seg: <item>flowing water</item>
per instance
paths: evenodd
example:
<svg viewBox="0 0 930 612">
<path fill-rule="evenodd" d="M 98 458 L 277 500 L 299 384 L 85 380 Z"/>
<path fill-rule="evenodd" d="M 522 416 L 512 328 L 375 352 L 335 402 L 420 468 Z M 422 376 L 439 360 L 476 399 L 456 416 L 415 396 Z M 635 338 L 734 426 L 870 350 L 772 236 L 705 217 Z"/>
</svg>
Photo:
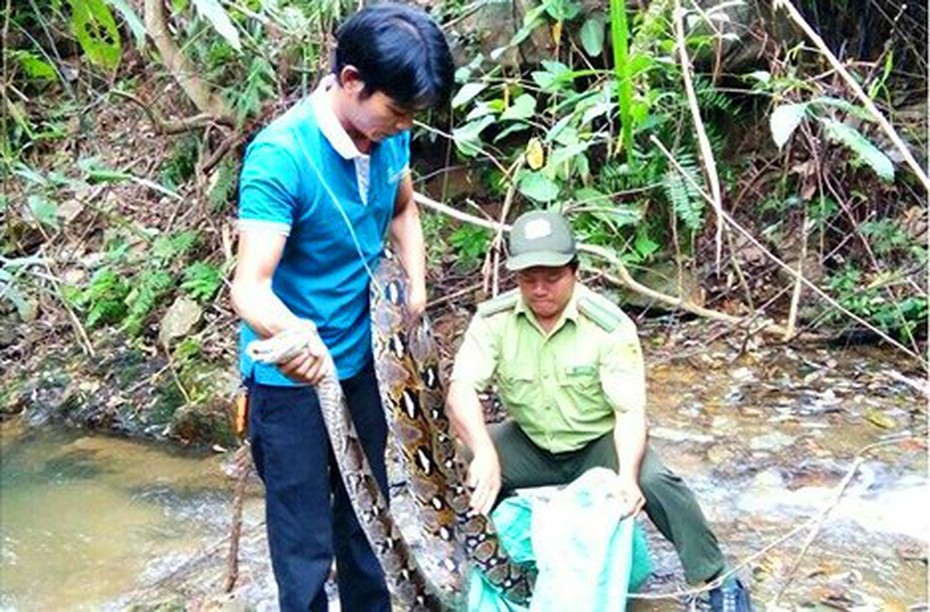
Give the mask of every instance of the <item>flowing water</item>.
<svg viewBox="0 0 930 612">
<path fill-rule="evenodd" d="M 902 378 L 902 370 L 911 381 L 921 377 L 877 350 L 795 352 L 783 349 L 755 348 L 743 356 L 734 347 L 648 344 L 651 440 L 667 463 L 687 478 L 731 561 L 738 565 L 760 608 L 778 598 L 778 606 L 809 609 L 904 610 L 927 603 L 928 496 L 925 398 Z M 217 600 L 225 574 L 233 482 L 224 474 L 223 457 L 78 431 L 28 430 L 10 422 L 2 425 L 2 460 L 0 464 L 0 610 L 119 609 L 137 601 L 189 605 Z M 238 586 L 231 597 L 254 608 L 274 609 L 275 595 L 264 546 L 260 487 L 252 487 L 248 498 Z M 644 588 L 654 598 L 686 588 L 673 549 L 647 525 L 655 572 Z M 667 598 L 634 602 L 633 610 L 677 610 L 679 602 Z M 877 444 L 858 464 L 857 451 Z M 849 484 L 838 498 L 844 478 Z"/>
<path fill-rule="evenodd" d="M 155 580 L 214 541 L 221 540 L 228 530 L 230 487 L 223 474 L 218 457 L 97 434 L 49 429 L 26 431 L 8 422 L 2 426 L 2 459 L 0 465 L 0 537 L 3 552 L 0 561 L 0 608 L 26 610 L 96 609 Z"/>
</svg>

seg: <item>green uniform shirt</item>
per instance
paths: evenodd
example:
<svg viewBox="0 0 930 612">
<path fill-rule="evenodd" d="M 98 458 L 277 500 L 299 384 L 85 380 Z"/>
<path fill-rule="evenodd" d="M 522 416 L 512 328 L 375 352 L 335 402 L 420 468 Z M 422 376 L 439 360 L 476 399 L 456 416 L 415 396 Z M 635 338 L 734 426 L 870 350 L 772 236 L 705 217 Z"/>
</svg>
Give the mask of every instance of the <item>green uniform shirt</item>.
<svg viewBox="0 0 930 612">
<path fill-rule="evenodd" d="M 469 384 L 480 392 L 495 382 L 500 397 L 509 414 L 535 444 L 553 453 L 576 450 L 613 429 L 616 411 L 643 410 L 645 406 L 645 385 L 643 359 L 634 324 L 617 306 L 579 283 L 559 320 L 547 336 L 515 289 L 479 306 L 455 359 L 451 380 Z"/>
</svg>

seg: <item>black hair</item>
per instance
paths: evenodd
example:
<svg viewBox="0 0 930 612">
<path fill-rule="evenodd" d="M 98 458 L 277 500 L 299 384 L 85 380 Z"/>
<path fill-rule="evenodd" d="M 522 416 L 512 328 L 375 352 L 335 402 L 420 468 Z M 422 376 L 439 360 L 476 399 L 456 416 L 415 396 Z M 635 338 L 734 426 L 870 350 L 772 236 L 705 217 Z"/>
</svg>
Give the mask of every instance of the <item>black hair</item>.
<svg viewBox="0 0 930 612">
<path fill-rule="evenodd" d="M 423 11 L 402 4 L 384 3 L 367 7 L 356 13 L 338 29 L 334 68 L 337 80 L 343 68 L 348 65 L 356 67 L 365 86 L 362 95 L 366 98 L 379 90 L 405 110 L 421 110 L 445 105 L 449 98 L 454 78 L 454 65 L 447 41 L 435 21 Z"/>
</svg>

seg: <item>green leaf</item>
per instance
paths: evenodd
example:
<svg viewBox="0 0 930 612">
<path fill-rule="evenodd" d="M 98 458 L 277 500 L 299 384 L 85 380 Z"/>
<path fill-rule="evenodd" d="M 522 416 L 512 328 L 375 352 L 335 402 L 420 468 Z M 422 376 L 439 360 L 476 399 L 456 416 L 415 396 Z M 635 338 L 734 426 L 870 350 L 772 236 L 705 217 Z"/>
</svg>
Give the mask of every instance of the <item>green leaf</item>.
<svg viewBox="0 0 930 612">
<path fill-rule="evenodd" d="M 56 204 L 47 198 L 35 195 L 31 195 L 27 200 L 30 211 L 36 220 L 43 224 L 57 230 L 59 225 L 57 216 L 58 208 Z"/>
<path fill-rule="evenodd" d="M 610 0 L 609 5 L 610 9 L 611 43 L 613 51 L 613 71 L 616 79 L 617 93 L 621 123 L 620 127 L 623 150 L 627 163 L 634 164 L 633 120 L 630 113 L 633 93 L 631 71 L 631 67 L 628 60 L 630 48 L 629 31 L 626 12 L 626 0 Z"/>
<path fill-rule="evenodd" d="M 577 143 L 572 145 L 559 147 L 553 150 L 548 159 L 547 167 L 551 169 L 556 169 L 561 165 L 571 160 L 576 156 L 586 151 L 590 143 Z"/>
<path fill-rule="evenodd" d="M 827 135 L 830 139 L 842 144 L 855 154 L 858 163 L 864 163 L 871 167 L 879 177 L 889 182 L 894 181 L 894 166 L 890 159 L 879 149 L 860 133 L 846 124 L 827 118 L 818 118 L 825 127 Z"/>
<path fill-rule="evenodd" d="M 536 108 L 536 100 L 531 94 L 522 94 L 513 101 L 512 105 L 503 112 L 500 118 L 502 120 L 524 120 L 533 116 Z"/>
<path fill-rule="evenodd" d="M 599 56 L 603 52 L 605 35 L 605 25 L 603 15 L 596 14 L 588 18 L 583 25 L 579 33 L 582 45 L 586 53 L 590 56 L 594 57 Z"/>
<path fill-rule="evenodd" d="M 560 189 L 559 185 L 540 172 L 527 172 L 520 181 L 518 188 L 522 195 L 538 202 L 549 202 L 554 200 L 558 197 Z"/>
<path fill-rule="evenodd" d="M 564 130 L 568 127 L 573 118 L 573 114 L 569 113 L 564 116 L 555 124 L 549 129 L 545 137 L 545 142 L 559 141 L 560 136 Z"/>
<path fill-rule="evenodd" d="M 549 60 L 544 60 L 541 62 L 546 71 L 540 71 L 532 72 L 531 77 L 544 91 L 553 92 L 571 88 L 564 86 L 570 85 L 576 74 L 570 67 L 560 62 Z"/>
<path fill-rule="evenodd" d="M 142 49 L 145 45 L 146 37 L 146 30 L 144 24 L 126 0 L 106 0 L 110 5 L 120 13 L 133 35 L 138 49 Z"/>
<path fill-rule="evenodd" d="M 753 80 L 760 84 L 767 85 L 771 80 L 771 76 L 770 72 L 762 70 L 757 70 L 744 75 L 743 79 L 749 80 Z"/>
<path fill-rule="evenodd" d="M 578 130 L 571 126 L 567 126 L 559 132 L 554 138 L 554 142 L 563 146 L 572 146 L 580 142 L 579 137 Z"/>
<path fill-rule="evenodd" d="M 487 87 L 487 83 L 477 82 L 469 82 L 462 86 L 462 87 L 453 98 L 451 104 L 453 109 L 462 106 L 470 101 Z"/>
<path fill-rule="evenodd" d="M 630 78 L 633 78 L 650 70 L 656 65 L 656 60 L 652 57 L 643 53 L 635 53 L 629 57 L 628 61 L 629 65 Z"/>
<path fill-rule="evenodd" d="M 103 0 L 68 0 L 72 10 L 71 27 L 82 49 L 92 63 L 100 66 L 109 71 L 114 71 L 119 63 L 121 55 L 121 41 L 118 28 L 112 15 Z"/>
<path fill-rule="evenodd" d="M 194 4 L 197 8 L 199 13 L 210 22 L 219 34 L 237 51 L 241 51 L 241 44 L 237 30 L 226 11 L 217 0 L 193 0 Z"/>
<path fill-rule="evenodd" d="M 548 71 L 532 71 L 531 77 L 537 86 L 544 91 L 549 91 L 553 89 L 557 81 L 557 77 Z"/>
<path fill-rule="evenodd" d="M 14 168 L 13 173 L 39 186 L 45 186 L 49 185 L 48 179 L 42 174 L 22 163 L 18 163 Z"/>
<path fill-rule="evenodd" d="M 780 150 L 789 139 L 806 115 L 808 103 L 793 103 L 777 107 L 773 112 L 770 118 L 770 127 L 774 141 Z"/>
<path fill-rule="evenodd" d="M 97 182 L 114 182 L 131 181 L 178 200 L 182 199 L 180 195 L 160 184 L 145 178 L 136 176 L 122 171 L 101 166 L 96 158 L 85 158 L 78 161 L 78 166 L 87 173 L 87 181 L 92 183 Z"/>
<path fill-rule="evenodd" d="M 641 261 L 646 259 L 660 248 L 660 244 L 656 242 L 649 237 L 645 224 L 642 224 L 637 227 L 636 236 L 634 242 L 634 248 Z"/>
<path fill-rule="evenodd" d="M 590 187 L 582 187 L 574 191 L 574 198 L 578 204 L 582 205 L 595 206 L 601 207 L 610 205 L 611 201 L 609 196 L 605 194 L 601 191 Z"/>
<path fill-rule="evenodd" d="M 544 15 L 547 9 L 547 3 L 543 3 L 526 12 L 523 22 L 520 28 L 506 45 L 495 49 L 490 54 L 490 59 L 496 62 L 508 49 L 520 44 L 530 36 L 535 29 L 546 22 Z"/>
<path fill-rule="evenodd" d="M 495 117 L 491 116 L 486 116 L 454 129 L 452 135 L 457 148 L 462 154 L 469 157 L 473 157 L 479 153 L 482 145 L 480 133 L 489 125 L 496 121 Z"/>
<path fill-rule="evenodd" d="M 30 78 L 40 80 L 54 80 L 58 77 L 54 66 L 42 59 L 37 55 L 29 51 L 21 50 L 15 50 L 10 53 L 11 57 L 17 60 L 23 70 Z"/>
<path fill-rule="evenodd" d="M 496 105 L 483 101 L 479 101 L 474 106 L 465 119 L 467 123 L 484 116 L 494 114 L 498 112 Z"/>
<path fill-rule="evenodd" d="M 530 125 L 523 123 L 512 123 L 498 134 L 494 137 L 493 142 L 496 143 L 502 140 L 511 134 L 526 130 L 530 128 Z"/>
<path fill-rule="evenodd" d="M 575 0 L 547 0 L 543 4 L 548 14 L 556 21 L 567 21 L 573 19 L 581 13 L 582 8 L 580 3 Z"/>
<path fill-rule="evenodd" d="M 596 102 L 586 109 L 581 121 L 581 125 L 585 126 L 591 123 L 594 119 L 611 111 L 612 111 L 615 106 L 612 102 L 607 101 L 605 102 Z"/>
<path fill-rule="evenodd" d="M 846 112 L 862 120 L 871 122 L 875 122 L 875 117 L 864 108 L 853 104 L 845 100 L 827 96 L 823 96 L 810 101 L 810 105 L 821 105 L 834 107 Z"/>
</svg>

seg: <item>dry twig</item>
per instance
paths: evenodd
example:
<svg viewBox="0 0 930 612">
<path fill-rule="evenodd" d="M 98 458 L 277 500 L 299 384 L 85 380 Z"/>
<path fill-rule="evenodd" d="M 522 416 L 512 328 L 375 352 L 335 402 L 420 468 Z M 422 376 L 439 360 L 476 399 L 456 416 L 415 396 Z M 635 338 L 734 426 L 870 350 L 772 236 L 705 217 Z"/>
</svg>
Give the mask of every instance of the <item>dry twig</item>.
<svg viewBox="0 0 930 612">
<path fill-rule="evenodd" d="M 235 454 L 234 461 L 237 471 L 237 478 L 234 496 L 229 540 L 230 544 L 227 562 L 227 572 L 223 590 L 224 593 L 230 593 L 235 586 L 238 576 L 238 565 L 239 547 L 242 529 L 242 517 L 245 492 L 252 465 L 248 444 L 242 444 Z"/>
<path fill-rule="evenodd" d="M 716 267 L 719 272 L 722 249 L 722 237 L 724 228 L 721 191 L 713 153 L 701 116 L 698 102 L 691 78 L 691 64 L 688 56 L 683 24 L 683 12 L 679 0 L 675 0 L 674 18 L 676 42 L 679 53 L 685 90 L 695 130 L 698 140 L 700 154 L 711 191 L 710 203 L 717 215 L 717 220 L 715 237 L 716 253 Z"/>
</svg>

